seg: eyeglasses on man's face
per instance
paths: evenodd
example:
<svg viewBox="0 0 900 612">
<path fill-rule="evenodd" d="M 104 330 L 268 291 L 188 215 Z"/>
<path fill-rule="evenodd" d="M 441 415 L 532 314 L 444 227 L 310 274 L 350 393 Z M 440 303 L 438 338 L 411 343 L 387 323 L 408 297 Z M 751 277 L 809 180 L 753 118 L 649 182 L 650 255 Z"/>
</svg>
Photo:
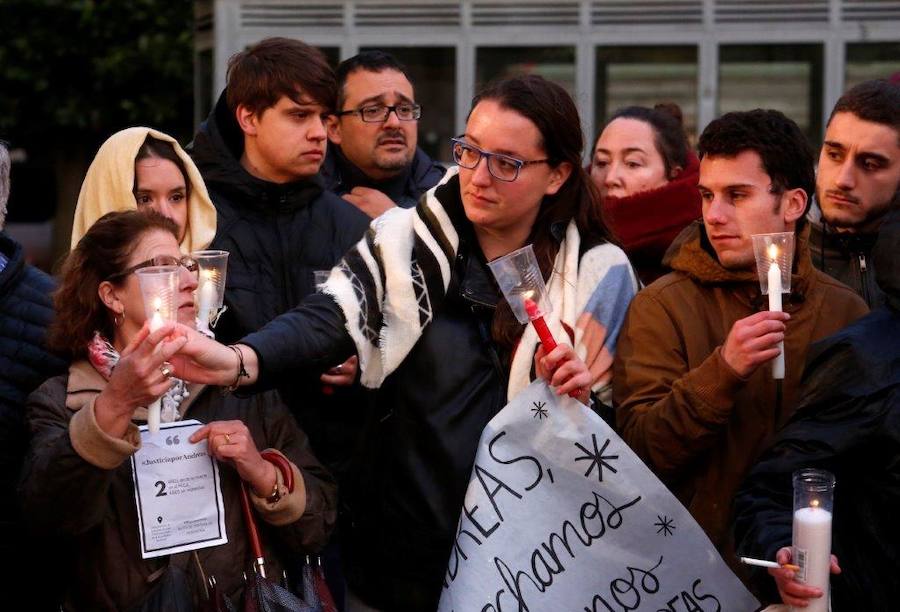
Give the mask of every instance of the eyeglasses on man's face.
<svg viewBox="0 0 900 612">
<path fill-rule="evenodd" d="M 507 182 L 511 182 L 516 180 L 522 167 L 534 164 L 549 163 L 549 159 L 527 160 L 522 160 L 503 154 L 486 151 L 459 138 L 450 139 L 453 144 L 452 151 L 454 160 L 460 167 L 471 170 L 477 167 L 482 158 L 486 158 L 487 167 L 490 174 L 496 179 Z"/>
<path fill-rule="evenodd" d="M 106 280 L 110 281 L 123 278 L 131 274 L 140 269 L 155 266 L 180 266 L 192 273 L 196 273 L 199 269 L 199 265 L 196 260 L 189 256 L 184 256 L 177 258 L 173 256 L 162 255 L 153 257 L 128 268 L 122 271 L 109 276 Z"/>
<path fill-rule="evenodd" d="M 336 113 L 337 116 L 343 116 L 353 114 L 359 115 L 362 121 L 372 123 L 386 122 L 391 112 L 394 112 L 399 120 L 406 121 L 418 120 L 421 116 L 422 106 L 412 103 L 402 103 L 393 106 L 377 105 L 371 105 L 352 110 L 346 110 Z"/>
</svg>

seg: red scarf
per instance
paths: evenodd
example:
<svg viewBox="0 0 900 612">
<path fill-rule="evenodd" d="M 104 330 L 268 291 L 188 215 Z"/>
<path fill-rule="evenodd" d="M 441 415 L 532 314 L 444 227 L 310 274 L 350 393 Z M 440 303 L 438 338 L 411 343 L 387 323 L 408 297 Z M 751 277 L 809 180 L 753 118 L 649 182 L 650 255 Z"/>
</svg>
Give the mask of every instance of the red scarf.
<svg viewBox="0 0 900 612">
<path fill-rule="evenodd" d="M 674 238 L 690 223 L 701 217 L 701 201 L 697 187 L 699 176 L 699 160 L 691 152 L 688 165 L 678 176 L 661 187 L 622 198 L 608 197 L 601 203 L 605 222 L 635 266 L 642 281 L 646 285 L 669 271 L 662 264 L 663 256 Z"/>
</svg>

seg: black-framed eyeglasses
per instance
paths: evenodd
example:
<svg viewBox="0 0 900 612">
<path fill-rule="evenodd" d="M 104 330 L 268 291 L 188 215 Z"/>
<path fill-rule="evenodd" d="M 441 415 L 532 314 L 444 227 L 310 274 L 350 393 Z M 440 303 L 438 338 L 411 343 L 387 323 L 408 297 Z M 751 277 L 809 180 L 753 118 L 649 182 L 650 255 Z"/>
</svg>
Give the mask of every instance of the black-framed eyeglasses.
<svg viewBox="0 0 900 612">
<path fill-rule="evenodd" d="M 123 278 L 131 274 L 140 269 L 155 266 L 180 266 L 192 273 L 196 273 L 199 269 L 199 265 L 196 260 L 191 257 L 186 255 L 179 258 L 171 256 L 161 255 L 146 260 L 117 273 L 108 276 L 106 280 L 111 281 Z"/>
<path fill-rule="evenodd" d="M 352 114 L 358 114 L 363 122 L 376 123 L 381 123 L 387 120 L 391 112 L 394 112 L 399 120 L 404 121 L 409 121 L 418 120 L 421 116 L 422 109 L 421 105 L 410 103 L 402 103 L 393 106 L 377 105 L 365 106 L 359 109 L 338 111 L 335 115 L 340 116 Z"/>
<path fill-rule="evenodd" d="M 478 165 L 482 158 L 486 158 L 488 170 L 491 175 L 501 181 L 512 182 L 516 180 L 522 167 L 534 164 L 549 163 L 550 159 L 522 160 L 503 154 L 486 151 L 457 137 L 450 140 L 453 144 L 452 151 L 454 161 L 461 167 L 467 169 L 475 169 Z"/>
</svg>

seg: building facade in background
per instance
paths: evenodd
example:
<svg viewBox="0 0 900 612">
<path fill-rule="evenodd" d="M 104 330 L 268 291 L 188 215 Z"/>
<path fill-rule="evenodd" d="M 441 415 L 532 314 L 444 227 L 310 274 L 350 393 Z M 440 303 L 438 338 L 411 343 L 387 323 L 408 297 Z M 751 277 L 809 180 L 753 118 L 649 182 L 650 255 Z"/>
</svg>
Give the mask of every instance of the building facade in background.
<svg viewBox="0 0 900 612">
<path fill-rule="evenodd" d="M 694 136 L 715 117 L 727 111 L 763 107 L 779 109 L 798 122 L 816 145 L 821 138 L 828 112 L 844 89 L 860 81 L 900 73 L 900 1 L 886 0 L 219 0 L 196 1 L 196 90 L 197 120 L 203 117 L 225 82 L 225 64 L 231 54 L 267 36 L 293 36 L 321 48 L 334 63 L 371 47 L 393 52 L 411 70 L 424 111 L 420 126 L 420 143 L 434 158 L 449 160 L 449 138 L 462 132 L 471 98 L 481 85 L 493 78 L 524 71 L 540 74 L 564 85 L 578 102 L 588 140 L 617 107 L 671 100 L 683 107 L 687 131 Z"/>
</svg>

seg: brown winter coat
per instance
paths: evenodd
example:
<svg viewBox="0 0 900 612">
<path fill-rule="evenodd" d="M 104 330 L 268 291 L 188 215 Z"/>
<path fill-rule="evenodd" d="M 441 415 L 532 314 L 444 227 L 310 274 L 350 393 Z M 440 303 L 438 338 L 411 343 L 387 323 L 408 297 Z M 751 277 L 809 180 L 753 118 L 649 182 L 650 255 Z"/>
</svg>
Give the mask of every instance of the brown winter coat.
<svg viewBox="0 0 900 612">
<path fill-rule="evenodd" d="M 729 563 L 732 561 L 731 506 L 736 489 L 771 437 L 793 413 L 808 345 L 834 333 L 867 312 L 867 306 L 852 290 L 812 267 L 805 231 L 798 241 L 790 298 L 784 295 L 784 310 L 790 314 L 785 341 L 786 377 L 783 384 L 783 407 L 776 407 L 776 388 L 767 364 L 743 380 L 725 361 L 720 350 L 734 322 L 768 307 L 755 270 L 731 271 L 721 267 L 706 239 L 701 222 L 684 229 L 667 256 L 673 272 L 650 285 L 634 298 L 620 335 L 614 364 L 613 395 L 620 435 L 682 501 Z"/>
<path fill-rule="evenodd" d="M 99 611 L 130 610 L 145 598 L 169 563 L 185 570 L 194 590 L 195 601 L 199 601 L 204 582 L 202 575 L 213 575 L 224 593 L 232 595 L 244 584 L 240 573 L 249 566 L 251 555 L 240 503 L 239 477 L 232 467 L 219 464 L 228 543 L 198 550 L 196 559 L 191 552 L 144 560 L 141 556 L 130 457 L 139 448 L 140 439 L 136 424 L 131 424 L 123 440 L 111 437 L 98 427 L 94 413 L 94 401 L 107 382 L 86 360 L 72 364 L 69 374 L 50 379 L 29 397 L 26 417 L 33 437 L 23 472 L 20 495 L 27 519 L 39 531 L 75 544 L 65 576 L 47 576 L 48 580 L 65 582 L 65 609 Z M 195 386 L 181 408 L 187 418 L 205 423 L 215 420 L 243 420 L 259 449 L 277 449 L 294 464 L 295 493 L 289 494 L 278 476 L 283 497 L 273 505 L 251 493 L 267 555 L 269 575 L 280 576 L 280 565 L 271 545 L 278 544 L 280 552 L 308 553 L 323 547 L 336 519 L 334 481 L 312 454 L 306 437 L 274 392 L 243 398 L 221 395 L 218 388 Z"/>
</svg>

